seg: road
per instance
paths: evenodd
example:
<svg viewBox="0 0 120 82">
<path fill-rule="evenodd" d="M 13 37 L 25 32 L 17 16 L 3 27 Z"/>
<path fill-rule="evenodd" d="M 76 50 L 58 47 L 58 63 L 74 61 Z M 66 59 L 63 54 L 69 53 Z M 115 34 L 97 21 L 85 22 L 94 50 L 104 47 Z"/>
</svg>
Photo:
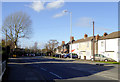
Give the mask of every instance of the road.
<svg viewBox="0 0 120 82">
<path fill-rule="evenodd" d="M 39 82 L 42 81 L 50 81 L 52 82 L 62 80 L 118 80 L 118 77 L 117 72 L 118 74 L 117 66 L 101 66 L 93 64 L 84 63 L 80 62 L 76 62 L 73 60 L 63 60 L 50 58 L 44 57 L 23 57 L 21 58 L 13 58 L 9 59 L 8 68 L 9 68 L 7 80 L 6 80 L 7 82 L 15 80 L 19 80 L 23 81 L 28 82 L 31 80 L 35 80 Z"/>
</svg>

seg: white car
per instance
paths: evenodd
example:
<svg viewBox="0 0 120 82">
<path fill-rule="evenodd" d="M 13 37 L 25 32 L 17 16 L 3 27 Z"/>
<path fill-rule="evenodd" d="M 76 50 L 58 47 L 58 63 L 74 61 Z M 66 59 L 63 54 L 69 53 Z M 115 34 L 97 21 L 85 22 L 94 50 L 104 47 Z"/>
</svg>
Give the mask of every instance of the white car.
<svg viewBox="0 0 120 82">
<path fill-rule="evenodd" d="M 111 58 L 109 58 L 103 55 L 99 54 L 95 54 L 95 60 L 100 61 L 116 61 Z M 92 62 L 94 60 L 92 55 L 91 58 Z"/>
</svg>

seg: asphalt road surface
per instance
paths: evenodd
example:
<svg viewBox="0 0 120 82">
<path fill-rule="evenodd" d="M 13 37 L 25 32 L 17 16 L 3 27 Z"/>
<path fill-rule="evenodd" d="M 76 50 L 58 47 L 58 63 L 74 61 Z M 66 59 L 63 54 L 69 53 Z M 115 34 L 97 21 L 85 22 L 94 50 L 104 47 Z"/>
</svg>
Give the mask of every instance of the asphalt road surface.
<svg viewBox="0 0 120 82">
<path fill-rule="evenodd" d="M 16 81 L 19 80 L 27 82 L 32 81 L 34 80 L 39 82 L 42 81 L 51 81 L 68 80 L 116 80 L 118 79 L 117 74 L 116 74 L 118 70 L 117 70 L 116 66 L 101 66 L 93 64 L 89 64 L 80 62 L 76 62 L 75 64 L 74 60 L 63 60 L 55 59 L 44 57 L 24 57 L 22 58 L 13 58 L 9 59 L 8 68 L 8 76 L 6 82 L 12 81 Z"/>
</svg>

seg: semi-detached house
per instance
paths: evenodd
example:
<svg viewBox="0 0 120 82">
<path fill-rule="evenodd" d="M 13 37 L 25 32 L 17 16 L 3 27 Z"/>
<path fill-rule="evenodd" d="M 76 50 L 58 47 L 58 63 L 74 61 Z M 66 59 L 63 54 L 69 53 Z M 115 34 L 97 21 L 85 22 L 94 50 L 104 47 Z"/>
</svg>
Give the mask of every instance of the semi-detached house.
<svg viewBox="0 0 120 82">
<path fill-rule="evenodd" d="M 59 45 L 56 49 L 56 53 L 59 54 L 63 54 L 61 55 L 66 54 L 70 53 L 69 52 L 69 43 L 70 45 L 72 40 L 72 43 L 75 41 L 73 35 L 71 38 L 70 36 L 70 41 L 67 43 L 64 42 L 66 41 L 62 41 L 62 43 L 60 47 Z"/>
<path fill-rule="evenodd" d="M 77 56 L 81 59 L 83 59 L 87 60 L 91 59 L 91 57 L 93 54 L 93 36 L 89 37 L 87 36 L 89 35 L 85 34 L 84 37 L 85 38 L 79 39 L 73 42 L 72 46 L 72 50 L 73 52 L 71 53 L 75 53 L 79 55 Z M 95 55 L 96 53 L 96 49 L 97 49 L 95 46 Z M 71 43 L 70 45 L 70 51 L 71 49 Z M 95 39 L 95 36 L 94 37 Z M 96 44 L 95 43 L 95 45 L 96 45 Z"/>
<path fill-rule="evenodd" d="M 109 58 L 111 58 L 117 61 L 117 62 L 120 61 L 120 31 L 116 31 L 118 32 L 113 32 L 109 34 L 105 33 L 104 32 L 103 36 L 98 36 L 100 35 L 94 36 L 94 54 L 101 54 Z M 93 54 L 93 36 L 89 37 L 88 36 L 86 33 L 84 36 L 84 38 L 76 40 L 74 40 L 73 41 L 74 37 L 72 37 L 72 50 L 71 47 L 71 41 L 68 42 L 67 47 L 69 44 L 69 48 L 68 46 L 67 48 L 65 44 L 62 49 L 61 48 L 61 53 L 66 53 L 67 50 L 67 53 L 72 53 L 70 52 L 78 54 L 78 57 L 81 59 L 90 60 L 92 58 Z M 62 43 L 66 44 L 64 42 Z"/>
<path fill-rule="evenodd" d="M 101 54 L 109 58 L 111 58 L 117 61 L 117 62 L 120 61 L 120 31 L 116 31 L 118 32 L 113 32 L 108 35 L 101 37 L 99 37 L 98 44 L 98 54 Z"/>
</svg>

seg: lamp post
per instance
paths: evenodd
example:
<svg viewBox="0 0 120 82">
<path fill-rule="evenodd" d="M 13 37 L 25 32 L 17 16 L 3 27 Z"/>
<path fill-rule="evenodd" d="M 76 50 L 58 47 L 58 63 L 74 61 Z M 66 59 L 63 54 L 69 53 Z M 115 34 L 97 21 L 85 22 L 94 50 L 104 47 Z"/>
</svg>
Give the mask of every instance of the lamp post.
<svg viewBox="0 0 120 82">
<path fill-rule="evenodd" d="M 94 45 L 94 20 L 93 22 L 93 61 L 95 61 L 95 51 L 94 48 L 95 50 Z"/>
<path fill-rule="evenodd" d="M 71 51 L 70 49 L 71 53 L 71 60 L 72 58 L 72 12 L 65 10 L 63 11 L 66 12 L 70 13 L 70 34 L 71 44 L 70 48 L 71 46 Z"/>
</svg>

